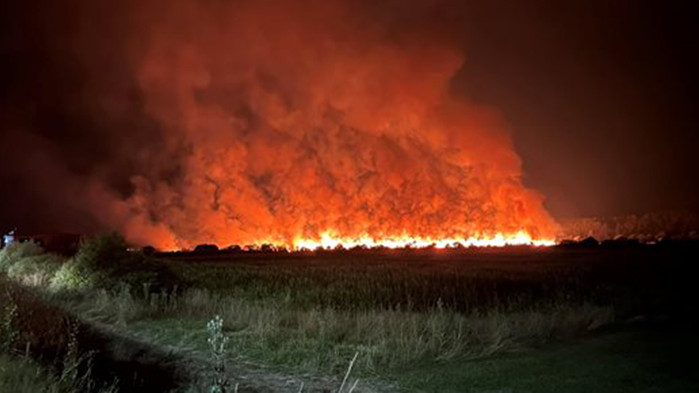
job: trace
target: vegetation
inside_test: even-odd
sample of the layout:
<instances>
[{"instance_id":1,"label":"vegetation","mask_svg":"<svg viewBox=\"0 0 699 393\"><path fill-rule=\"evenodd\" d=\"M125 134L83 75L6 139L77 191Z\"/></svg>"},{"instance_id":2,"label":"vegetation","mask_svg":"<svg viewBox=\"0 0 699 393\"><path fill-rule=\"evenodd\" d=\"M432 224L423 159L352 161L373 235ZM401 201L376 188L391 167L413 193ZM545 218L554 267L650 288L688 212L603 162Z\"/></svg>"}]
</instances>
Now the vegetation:
<instances>
[{"instance_id":1,"label":"vegetation","mask_svg":"<svg viewBox=\"0 0 699 393\"><path fill-rule=\"evenodd\" d=\"M56 377L49 373L39 364L27 357L14 357L3 354L0 354L0 391L4 392L23 393L81 393L89 390L91 383L88 378L73 380L68 380L66 375ZM109 387L98 390L99 393L116 393L116 387Z\"/></svg>"},{"instance_id":2,"label":"vegetation","mask_svg":"<svg viewBox=\"0 0 699 393\"><path fill-rule=\"evenodd\" d=\"M227 354L226 349L229 339L223 332L223 321L218 314L215 318L207 323L207 330L209 334L207 341L210 347L210 351L214 364L212 385L210 391L212 393L225 393L229 383L228 376L226 375L225 360Z\"/></svg>"},{"instance_id":3,"label":"vegetation","mask_svg":"<svg viewBox=\"0 0 699 393\"><path fill-rule=\"evenodd\" d=\"M487 314L464 315L443 309L437 309L427 313L393 310L353 311L338 311L333 309L297 310L282 303L249 301L213 295L203 290L189 290L175 297L165 298L157 294L147 302L138 301L125 292L117 299L102 292L95 304L81 303L75 308L85 315L92 310L99 309L104 316L122 315L130 329L140 337L164 345L177 345L187 343L188 350L206 353L205 340L193 327L211 315L220 315L224 326L228 332L236 361L246 359L303 372L320 372L332 375L342 371L348 358L357 350L363 354L356 366L358 371L375 375L425 359L446 360L464 357L474 358L527 345L545 342L555 337L574 336L612 321L613 315L610 309L596 306L562 307L555 310L518 312L508 315L494 311Z\"/></svg>"},{"instance_id":4,"label":"vegetation","mask_svg":"<svg viewBox=\"0 0 699 393\"><path fill-rule=\"evenodd\" d=\"M112 289L121 285L128 285L132 286L149 285L155 288L172 284L166 267L138 252L130 252L124 239L116 234L109 234L90 238L83 242L77 254L65 262L55 274L51 281L51 286L58 290L77 290L95 288L103 288Z\"/></svg>"},{"instance_id":5,"label":"vegetation","mask_svg":"<svg viewBox=\"0 0 699 393\"><path fill-rule=\"evenodd\" d=\"M471 252L455 256L436 253L318 253L312 257L291 254L243 255L218 261L216 256L175 258L171 255L146 255L128 250L122 238L112 235L87 240L76 255L66 259L42 253L34 244L25 243L0 251L1 272L14 282L35 287L32 294L9 282L3 303L15 310L2 329L13 364L34 364L23 356L17 357L28 345L27 357L50 359L48 377L60 380L70 349L72 326L82 326L72 357L82 359L79 376L91 375L92 384L108 388L116 374L102 371L113 363L97 364L95 373L87 372L89 355L112 348L91 326L106 330L114 341L124 336L153 348L173 351L199 365L182 367L194 375L185 378L194 391L223 391L252 389L262 382L239 378L262 364L275 372L298 376L298 385L266 387L274 391L297 391L302 380L306 391L317 389L336 389L352 357L352 372L363 379L359 386L347 382L342 391L367 389L392 391L397 383L401 389L425 391L464 391L461 387L434 381L428 386L418 382L439 367L451 380L461 380L448 373L467 373L488 379L487 364L530 367L514 360L545 344L563 342L641 316L646 319L696 315L685 252L696 253L690 244L671 248L639 246L621 250L552 249L547 251ZM482 381L467 382L488 391L498 391L497 382L490 385ZM129 360L143 353L142 349L119 355ZM61 327L42 334L35 333L48 325ZM156 363L183 361L160 357ZM554 354L542 363L559 361ZM134 367L150 366L137 359ZM141 391L166 391L162 386ZM560 380L552 387L566 385Z\"/></svg>"},{"instance_id":6,"label":"vegetation","mask_svg":"<svg viewBox=\"0 0 699 393\"><path fill-rule=\"evenodd\" d=\"M61 257L49 253L45 253L41 246L34 242L17 242L0 250L0 275L4 275L24 285L36 287L47 287L61 267L63 261Z\"/></svg>"},{"instance_id":7,"label":"vegetation","mask_svg":"<svg viewBox=\"0 0 699 393\"><path fill-rule=\"evenodd\" d=\"M111 393L117 391L114 383L105 385L96 383L92 377L92 352L81 350L79 339L79 324L64 320L64 316L56 310L44 306L23 290L5 281L0 281L0 302L3 306L0 324L0 391L64 393L90 392L101 393ZM51 367L46 369L31 357L42 360ZM45 323L49 321L55 322L47 332Z\"/></svg>"}]
</instances>

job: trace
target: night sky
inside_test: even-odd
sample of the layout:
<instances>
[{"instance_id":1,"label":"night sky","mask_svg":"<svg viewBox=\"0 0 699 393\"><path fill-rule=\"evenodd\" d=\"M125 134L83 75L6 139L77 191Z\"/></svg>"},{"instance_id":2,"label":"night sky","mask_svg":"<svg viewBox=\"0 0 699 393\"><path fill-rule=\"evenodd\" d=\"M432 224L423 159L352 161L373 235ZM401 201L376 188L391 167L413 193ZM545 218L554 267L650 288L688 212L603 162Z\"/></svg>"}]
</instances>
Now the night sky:
<instances>
[{"instance_id":1,"label":"night sky","mask_svg":"<svg viewBox=\"0 0 699 393\"><path fill-rule=\"evenodd\" d=\"M430 15L418 15L422 9L397 0L378 11L367 5L365 13L392 12L399 22L409 27L411 18L430 18L430 23L445 31L463 47L465 63L451 83L451 91L473 102L495 107L506 121L524 167L524 183L546 196L545 206L554 217L605 216L673 210L699 211L698 158L699 130L697 89L699 14L691 2L592 1L572 3L495 1L445 3ZM110 191L127 198L133 191L132 178L149 158L149 151L160 151L165 143L154 131L159 124L146 113L143 96L133 73L133 60L145 48L138 35L129 33L132 25L143 23L128 2L68 1L9 1L0 6L1 87L0 92L0 228L15 226L37 231L91 231L102 229L94 208L74 202L91 178L99 177ZM163 178L179 168L160 168Z\"/></svg>"}]
</instances>

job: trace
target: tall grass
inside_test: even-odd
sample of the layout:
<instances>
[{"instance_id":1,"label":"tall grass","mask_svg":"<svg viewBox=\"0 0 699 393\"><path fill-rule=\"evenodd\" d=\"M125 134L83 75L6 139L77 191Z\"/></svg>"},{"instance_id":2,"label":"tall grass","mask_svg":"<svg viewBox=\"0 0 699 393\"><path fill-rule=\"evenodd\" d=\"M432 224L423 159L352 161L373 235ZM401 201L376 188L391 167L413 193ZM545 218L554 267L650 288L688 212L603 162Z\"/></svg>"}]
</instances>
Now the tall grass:
<instances>
[{"instance_id":1,"label":"tall grass","mask_svg":"<svg viewBox=\"0 0 699 393\"><path fill-rule=\"evenodd\" d=\"M65 374L52 374L35 361L25 356L11 356L0 353L0 392L25 393L82 393L86 392L103 393L117 393L118 391L115 385L100 388L96 387L88 374L76 374L69 376Z\"/></svg>"},{"instance_id":2,"label":"tall grass","mask_svg":"<svg viewBox=\"0 0 699 393\"><path fill-rule=\"evenodd\" d=\"M13 278L24 281L28 284L42 285L46 284L56 270L60 265L60 258L50 254L46 254L39 244L32 242L16 242L7 247L0 249L0 274L6 274Z\"/></svg>"},{"instance_id":3,"label":"tall grass","mask_svg":"<svg viewBox=\"0 0 699 393\"><path fill-rule=\"evenodd\" d=\"M115 383L97 384L92 376L93 352L86 350L79 336L79 323L56 308L45 305L42 301L21 287L0 278L0 355L0 391L73 393L82 392L105 393L117 391ZM40 360L41 365L32 359Z\"/></svg>"},{"instance_id":4,"label":"tall grass","mask_svg":"<svg viewBox=\"0 0 699 393\"><path fill-rule=\"evenodd\" d=\"M206 353L205 340L192 328L214 315L221 315L224 329L231 341L232 352L241 360L249 360L306 372L338 373L345 367L347 357L358 351L362 354L355 367L362 373L378 374L419 362L481 357L559 338L579 335L612 321L614 316L612 308L589 305L575 306L560 306L544 309L505 313L495 310L483 313L466 314L447 309L438 304L428 312L393 310L339 310L331 308L299 309L282 301L266 300L255 301L217 294L202 289L190 289L178 294L164 293L137 295L132 291L122 290L117 295L103 290L70 304L76 312L102 322L124 327L151 341L164 345L202 353Z\"/></svg>"},{"instance_id":5,"label":"tall grass","mask_svg":"<svg viewBox=\"0 0 699 393\"><path fill-rule=\"evenodd\" d=\"M25 258L39 255L43 253L43 251L39 245L33 242L27 242L21 243L17 242L1 249L0 250L0 271L5 272L13 265L19 261Z\"/></svg>"}]
</instances>

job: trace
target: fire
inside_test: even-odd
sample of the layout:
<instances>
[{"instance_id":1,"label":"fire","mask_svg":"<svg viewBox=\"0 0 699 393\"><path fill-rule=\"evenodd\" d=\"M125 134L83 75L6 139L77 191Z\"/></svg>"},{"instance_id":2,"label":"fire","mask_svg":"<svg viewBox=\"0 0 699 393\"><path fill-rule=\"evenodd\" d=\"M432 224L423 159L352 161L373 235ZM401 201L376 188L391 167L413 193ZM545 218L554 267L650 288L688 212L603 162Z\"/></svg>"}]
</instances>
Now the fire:
<instances>
[{"instance_id":1,"label":"fire","mask_svg":"<svg viewBox=\"0 0 699 393\"><path fill-rule=\"evenodd\" d=\"M495 109L481 106L452 93L451 82L465 64L461 46L439 27L419 20L423 12L411 12L409 20L395 19L394 12L379 5L366 10L344 0L257 1L230 2L181 2L155 8L143 31L135 29L143 52L134 61L146 112L154 120L164 151L149 153L152 166L133 178L133 192L120 205L121 228L134 243L150 244L162 249L192 248L201 243L214 243L222 248L234 244L269 244L291 249L374 247L455 247L551 244L556 225L543 206L543 196L523 185L521 163L503 119ZM424 7L441 7L440 3L425 2ZM449 10L424 10L446 14Z\"/></svg>"},{"instance_id":2,"label":"fire","mask_svg":"<svg viewBox=\"0 0 699 393\"><path fill-rule=\"evenodd\" d=\"M357 238L346 238L338 237L330 232L323 232L318 240L300 238L295 240L292 249L297 250L334 249L339 248L349 249L357 247L368 248L387 248L391 249L408 248L422 248L433 247L439 249L461 247L493 247L516 246L551 246L557 243L551 239L533 239L528 233L522 231L509 235L499 233L493 236L481 236L462 239L455 238L447 239L434 239L427 237L418 237L404 236L392 238L376 239L369 236L364 236Z\"/></svg>"}]
</instances>

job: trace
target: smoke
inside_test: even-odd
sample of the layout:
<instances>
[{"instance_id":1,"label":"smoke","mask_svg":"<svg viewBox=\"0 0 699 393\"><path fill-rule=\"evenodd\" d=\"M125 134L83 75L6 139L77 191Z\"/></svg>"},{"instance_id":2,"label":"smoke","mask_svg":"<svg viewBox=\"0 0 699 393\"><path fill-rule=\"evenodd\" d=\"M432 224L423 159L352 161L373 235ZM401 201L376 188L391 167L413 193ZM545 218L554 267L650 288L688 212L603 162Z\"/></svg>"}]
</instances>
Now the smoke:
<instances>
[{"instance_id":1,"label":"smoke","mask_svg":"<svg viewBox=\"0 0 699 393\"><path fill-rule=\"evenodd\" d=\"M85 106L106 138L119 146L110 150L112 157L80 178L86 191L80 201L103 225L121 229L132 242L165 248L189 247L204 242L221 245L269 243L291 245L299 238L316 239L327 231L338 237L382 239L403 236L457 238L526 232L535 238L551 236L555 225L542 206L542 197L521 184L521 164L498 112L454 96L449 92L451 78L466 64L459 45L449 39L448 6L440 2L371 4L345 1L222 1L210 0L197 2L173 1L132 5L111 29L120 46L100 57L82 60L88 80L102 82L85 90L85 95L95 94L103 100ZM103 66L123 62L116 77ZM93 54L99 44L88 42ZM123 120L134 113L137 120Z\"/></svg>"},{"instance_id":2,"label":"smoke","mask_svg":"<svg viewBox=\"0 0 699 393\"><path fill-rule=\"evenodd\" d=\"M183 150L176 165L182 170L174 181L154 181L146 175L134 178L136 192L127 202L136 214L128 223L127 234L168 247L214 242L220 245L268 242L292 244L296 237L316 238L326 230L350 239L366 235L377 238L405 235L455 238L524 230L537 237L551 230L551 221L543 210L540 197L520 183L520 162L496 112L450 97L448 83L464 62L459 49L423 24L400 25L379 11L354 10L347 1L181 3L161 9L149 25L148 48L139 66L138 79L146 98L146 109L161 125L170 149ZM153 239L152 229L161 235Z\"/></svg>"}]
</instances>

